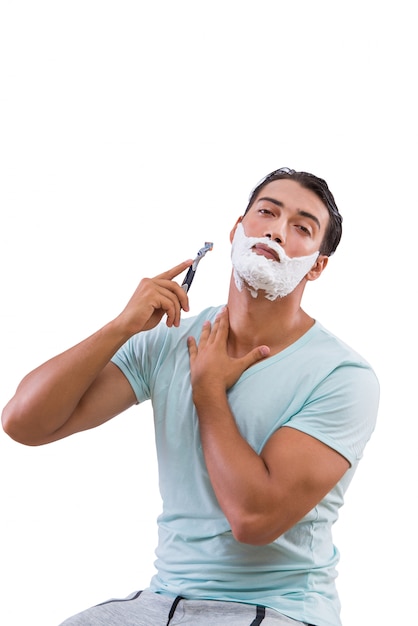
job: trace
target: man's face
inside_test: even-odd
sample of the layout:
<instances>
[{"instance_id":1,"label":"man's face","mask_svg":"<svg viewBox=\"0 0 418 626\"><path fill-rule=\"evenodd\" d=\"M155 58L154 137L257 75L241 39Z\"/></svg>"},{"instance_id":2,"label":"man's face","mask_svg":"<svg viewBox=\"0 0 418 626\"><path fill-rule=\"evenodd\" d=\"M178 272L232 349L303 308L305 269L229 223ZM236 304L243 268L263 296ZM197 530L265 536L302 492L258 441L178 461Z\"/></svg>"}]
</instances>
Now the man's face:
<instances>
[{"instance_id":1,"label":"man's face","mask_svg":"<svg viewBox=\"0 0 418 626\"><path fill-rule=\"evenodd\" d=\"M320 199L312 192L293 181L281 179L268 184L260 192L246 215L237 222L231 234L232 244L231 257L234 270L235 284L240 292L245 285L255 299L260 291L270 300L284 297L292 292L305 276L308 281L317 279L327 263L327 257L319 255L319 250L329 219L328 211Z\"/></svg>"},{"instance_id":2,"label":"man's face","mask_svg":"<svg viewBox=\"0 0 418 626\"><path fill-rule=\"evenodd\" d=\"M314 192L303 187L297 182L286 179L280 179L267 184L260 192L242 221L247 237L269 237L273 241L277 241L283 248L289 257L296 257L309 255L315 251L319 250L329 222L329 214L327 208ZM272 253L260 246L254 249L255 253L267 256Z\"/></svg>"}]
</instances>

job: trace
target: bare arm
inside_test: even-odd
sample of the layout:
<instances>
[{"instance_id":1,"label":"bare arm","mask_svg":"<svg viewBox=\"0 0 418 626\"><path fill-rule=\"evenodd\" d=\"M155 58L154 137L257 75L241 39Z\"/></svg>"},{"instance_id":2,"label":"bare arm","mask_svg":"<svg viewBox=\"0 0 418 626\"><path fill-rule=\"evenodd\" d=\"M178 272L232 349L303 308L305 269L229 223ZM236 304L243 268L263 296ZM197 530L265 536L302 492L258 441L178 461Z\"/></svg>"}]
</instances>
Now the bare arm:
<instances>
[{"instance_id":1,"label":"bare arm","mask_svg":"<svg viewBox=\"0 0 418 626\"><path fill-rule=\"evenodd\" d=\"M139 332L151 329L158 324L163 315L167 314L168 327L179 325L181 309L188 310L188 296L173 279L190 265L189 260L152 279L143 279L128 304L119 316L87 339L43 364L25 377L20 384L14 396L3 410L2 417L3 428L13 439L28 445L40 445L65 437L76 432L97 426L134 404L136 400L133 391L125 377L110 360L115 353L130 337Z\"/></svg>"},{"instance_id":2,"label":"bare arm","mask_svg":"<svg viewBox=\"0 0 418 626\"><path fill-rule=\"evenodd\" d=\"M241 435L229 406L226 392L236 381L244 370L269 354L266 346L260 346L240 359L232 359L227 355L228 314L224 311L211 328L209 323L204 326L198 348L194 339L190 337L189 342L193 396L198 415L203 450L208 471L216 495L237 540L256 545L270 543L300 520L332 489L349 467L348 461L337 452L311 436L288 427L281 428L269 440L260 455L256 453Z\"/></svg>"}]
</instances>

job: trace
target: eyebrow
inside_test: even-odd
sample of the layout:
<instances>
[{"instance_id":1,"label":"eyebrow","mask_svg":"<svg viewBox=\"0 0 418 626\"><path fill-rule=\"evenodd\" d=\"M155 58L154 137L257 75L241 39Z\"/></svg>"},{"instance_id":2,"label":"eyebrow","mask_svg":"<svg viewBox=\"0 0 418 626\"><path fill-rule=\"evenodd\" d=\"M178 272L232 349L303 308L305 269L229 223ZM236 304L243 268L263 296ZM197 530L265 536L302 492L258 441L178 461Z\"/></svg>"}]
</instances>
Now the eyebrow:
<instances>
[{"instance_id":1,"label":"eyebrow","mask_svg":"<svg viewBox=\"0 0 418 626\"><path fill-rule=\"evenodd\" d=\"M310 219L316 223L319 229L321 229L321 225L319 220L316 216L309 212L304 210L298 210L298 214L309 219ZM267 197L262 197L257 200L257 202L262 201L267 201L272 203L282 208L284 208L284 203L280 201L273 198Z\"/></svg>"}]
</instances>

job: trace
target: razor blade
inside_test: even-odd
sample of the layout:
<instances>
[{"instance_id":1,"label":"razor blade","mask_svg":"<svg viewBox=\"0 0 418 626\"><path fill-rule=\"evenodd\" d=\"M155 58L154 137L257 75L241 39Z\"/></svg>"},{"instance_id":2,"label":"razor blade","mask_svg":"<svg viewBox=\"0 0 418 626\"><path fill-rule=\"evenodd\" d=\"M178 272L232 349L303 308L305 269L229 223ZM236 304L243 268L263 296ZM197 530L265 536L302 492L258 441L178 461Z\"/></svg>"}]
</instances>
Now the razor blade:
<instances>
[{"instance_id":1,"label":"razor blade","mask_svg":"<svg viewBox=\"0 0 418 626\"><path fill-rule=\"evenodd\" d=\"M207 252L211 251L213 248L213 242L205 242L204 246L198 251L197 255L192 264L189 268L184 280L182 284L182 287L186 293L187 293L190 288L196 272L197 267L201 259L205 256Z\"/></svg>"}]
</instances>

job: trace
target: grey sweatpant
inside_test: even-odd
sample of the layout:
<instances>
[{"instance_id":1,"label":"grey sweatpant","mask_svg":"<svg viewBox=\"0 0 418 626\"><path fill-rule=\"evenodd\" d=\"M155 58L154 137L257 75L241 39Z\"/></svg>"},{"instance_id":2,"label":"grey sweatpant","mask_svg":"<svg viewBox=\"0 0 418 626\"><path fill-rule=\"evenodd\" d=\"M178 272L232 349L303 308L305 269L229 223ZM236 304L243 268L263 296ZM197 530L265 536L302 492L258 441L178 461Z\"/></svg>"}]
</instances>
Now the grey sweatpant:
<instances>
[{"instance_id":1,"label":"grey sweatpant","mask_svg":"<svg viewBox=\"0 0 418 626\"><path fill-rule=\"evenodd\" d=\"M121 600L110 600L80 613L64 621L60 626L174 626L178 624L190 626L298 626L303 623L284 616L271 609L240 603L205 600L186 600L179 597L175 599L171 597L158 594L146 590L141 592L137 592Z\"/></svg>"}]
</instances>

